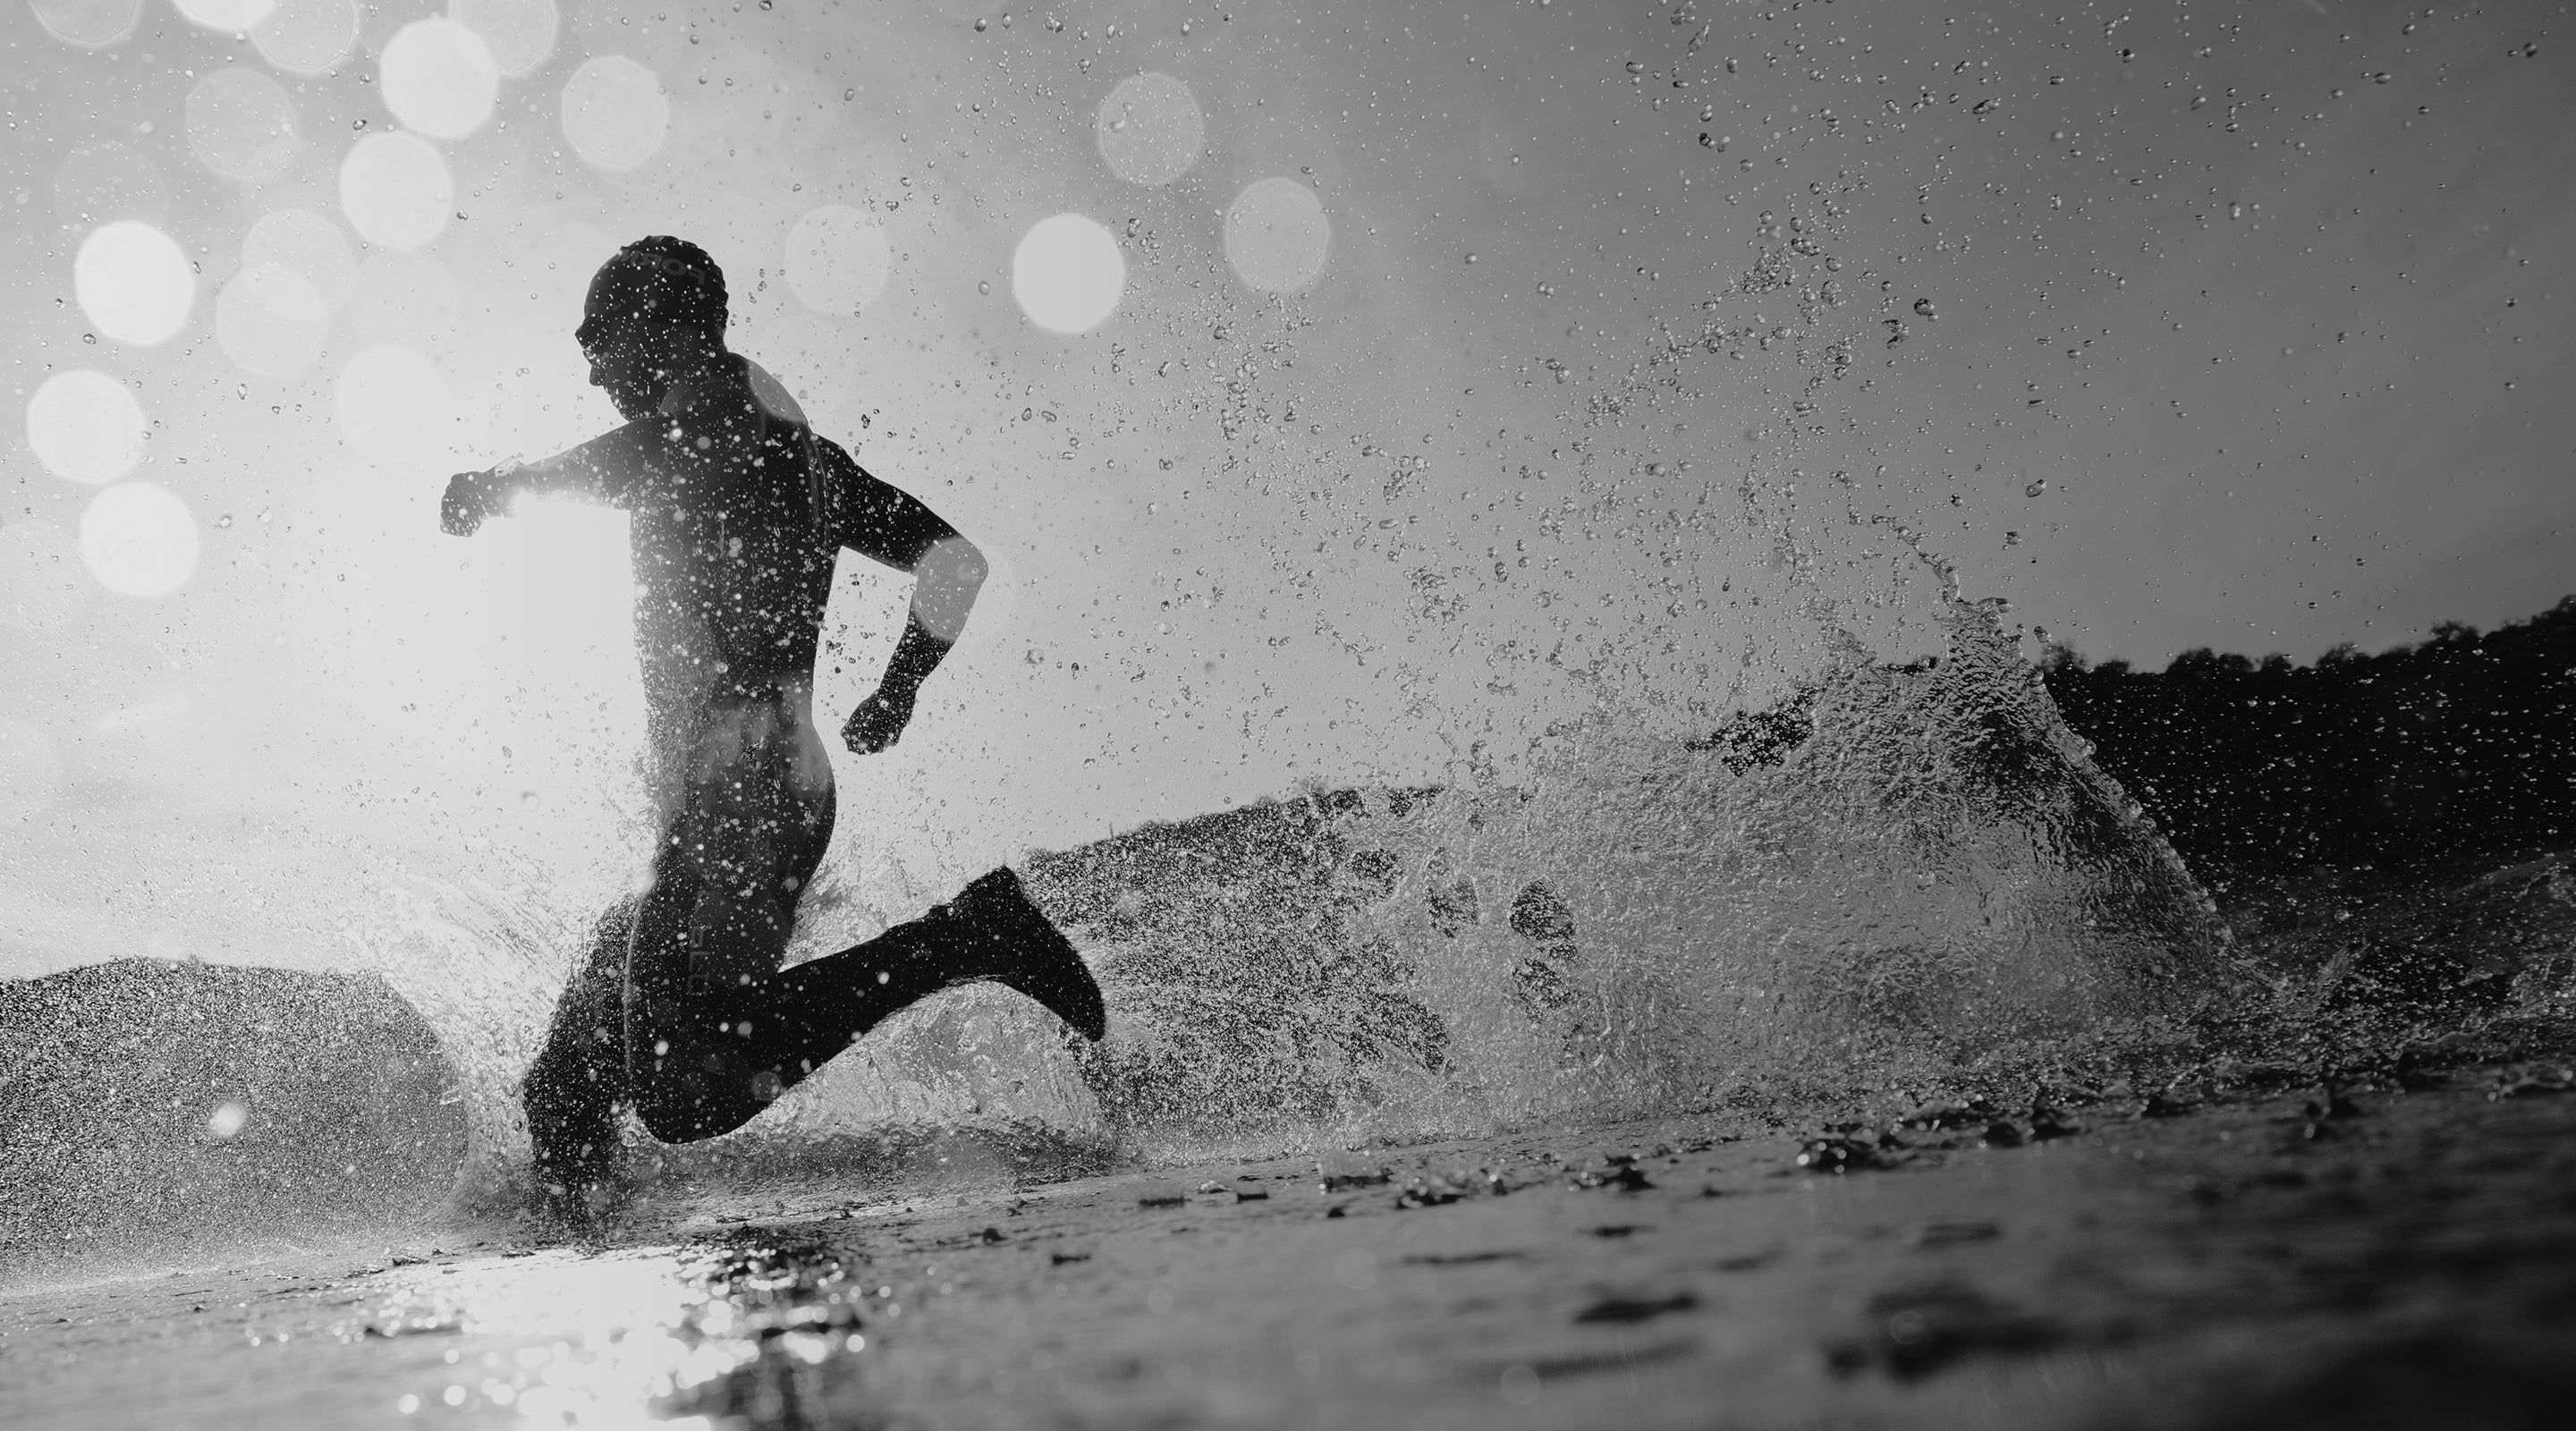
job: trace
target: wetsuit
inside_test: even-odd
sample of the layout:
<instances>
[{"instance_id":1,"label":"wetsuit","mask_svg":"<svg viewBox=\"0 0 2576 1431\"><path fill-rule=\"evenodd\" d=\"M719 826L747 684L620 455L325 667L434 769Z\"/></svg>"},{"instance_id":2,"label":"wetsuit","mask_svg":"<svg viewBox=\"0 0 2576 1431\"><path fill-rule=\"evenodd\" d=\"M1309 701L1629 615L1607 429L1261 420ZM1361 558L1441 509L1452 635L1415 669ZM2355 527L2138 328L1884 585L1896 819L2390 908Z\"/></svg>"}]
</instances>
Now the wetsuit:
<instances>
[{"instance_id":1,"label":"wetsuit","mask_svg":"<svg viewBox=\"0 0 2576 1431\"><path fill-rule=\"evenodd\" d=\"M495 487L581 492L631 513L636 642L647 702L649 770L658 828L648 888L605 914L522 1089L541 1173L580 1184L608 1153L610 1102L627 1096L656 1137L681 1142L731 1130L894 1009L952 982L995 977L1032 994L1095 1039L1102 1029L1098 995L1070 947L1028 904L1007 868L976 881L955 901L857 948L779 972L798 901L827 848L835 819L831 768L811 715L811 672L839 548L909 571L958 533L919 501L865 473L838 445L815 435L774 379L732 354L709 371L675 382L657 411L540 465L493 475ZM889 676L915 682L949 645L914 613Z\"/></svg>"}]
</instances>

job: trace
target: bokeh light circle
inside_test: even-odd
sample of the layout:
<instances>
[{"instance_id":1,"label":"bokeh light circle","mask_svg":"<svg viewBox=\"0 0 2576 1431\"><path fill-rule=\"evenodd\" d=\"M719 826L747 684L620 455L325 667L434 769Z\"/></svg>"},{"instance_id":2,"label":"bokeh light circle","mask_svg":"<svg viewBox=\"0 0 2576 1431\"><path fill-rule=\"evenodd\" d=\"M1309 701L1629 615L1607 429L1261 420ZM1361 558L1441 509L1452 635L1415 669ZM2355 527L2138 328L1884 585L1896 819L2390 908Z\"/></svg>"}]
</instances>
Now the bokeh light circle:
<instances>
[{"instance_id":1,"label":"bokeh light circle","mask_svg":"<svg viewBox=\"0 0 2576 1431\"><path fill-rule=\"evenodd\" d=\"M313 75L325 72L346 57L356 41L359 23L357 0L277 0L267 15L249 29L253 45L273 67L292 74Z\"/></svg>"},{"instance_id":2,"label":"bokeh light circle","mask_svg":"<svg viewBox=\"0 0 2576 1431\"><path fill-rule=\"evenodd\" d=\"M185 125L189 147L210 171L233 180L254 181L273 177L287 166L298 145L295 111L283 87L260 71L237 65L214 70L202 76L190 90L185 105Z\"/></svg>"},{"instance_id":3,"label":"bokeh light circle","mask_svg":"<svg viewBox=\"0 0 2576 1431\"><path fill-rule=\"evenodd\" d=\"M448 11L449 18L468 27L483 39L502 75L522 78L543 64L552 55L561 18L554 0L451 0Z\"/></svg>"},{"instance_id":4,"label":"bokeh light circle","mask_svg":"<svg viewBox=\"0 0 2576 1431\"><path fill-rule=\"evenodd\" d=\"M889 276L891 253L885 234L863 212L845 205L823 205L810 210L799 219L786 238L783 260L786 283L801 303L819 313L850 316L881 295Z\"/></svg>"},{"instance_id":5,"label":"bokeh light circle","mask_svg":"<svg viewBox=\"0 0 2576 1431\"><path fill-rule=\"evenodd\" d=\"M193 267L176 242L156 227L137 220L122 220L99 227L86 238L74 258L74 284L78 305L100 332L120 341L149 347L169 339L185 324L195 296Z\"/></svg>"},{"instance_id":6,"label":"bokeh light circle","mask_svg":"<svg viewBox=\"0 0 2576 1431\"><path fill-rule=\"evenodd\" d=\"M215 325L218 342L229 359L244 370L266 376L287 378L312 366L322 354L330 326L329 307L321 292L299 273L273 262L246 268L225 285L216 299Z\"/></svg>"},{"instance_id":7,"label":"bokeh light circle","mask_svg":"<svg viewBox=\"0 0 2576 1431\"><path fill-rule=\"evenodd\" d=\"M1187 83L1168 74L1148 71L1122 80L1101 103L1096 116L1096 142L1103 159L1120 178L1139 185L1156 186L1171 183L1195 164L1206 140L1203 113Z\"/></svg>"},{"instance_id":8,"label":"bokeh light circle","mask_svg":"<svg viewBox=\"0 0 2576 1431\"><path fill-rule=\"evenodd\" d=\"M26 432L30 448L48 470L67 480L95 485L113 481L131 471L142 459L148 423L139 402L125 384L107 374L90 368L50 375L27 401Z\"/></svg>"},{"instance_id":9,"label":"bokeh light circle","mask_svg":"<svg viewBox=\"0 0 2576 1431\"><path fill-rule=\"evenodd\" d=\"M369 135L356 142L340 166L339 187L342 210L360 236L371 242L395 249L412 249L433 240L444 227L453 202L453 180L442 157L426 141L404 132Z\"/></svg>"},{"instance_id":10,"label":"bokeh light circle","mask_svg":"<svg viewBox=\"0 0 2576 1431\"><path fill-rule=\"evenodd\" d=\"M144 0L30 0L30 7L41 26L56 39L87 48L110 46L130 34L139 18Z\"/></svg>"},{"instance_id":11,"label":"bokeh light circle","mask_svg":"<svg viewBox=\"0 0 2576 1431\"><path fill-rule=\"evenodd\" d=\"M89 595L78 547L70 535L51 522L23 519L0 527L0 624L31 631L46 631L63 624L79 612Z\"/></svg>"},{"instance_id":12,"label":"bokeh light circle","mask_svg":"<svg viewBox=\"0 0 2576 1431\"><path fill-rule=\"evenodd\" d=\"M246 32L267 16L274 7L275 0L174 0L175 7L189 20L206 28L233 33Z\"/></svg>"},{"instance_id":13,"label":"bokeh light circle","mask_svg":"<svg viewBox=\"0 0 2576 1431\"><path fill-rule=\"evenodd\" d=\"M107 488L92 499L79 520L79 541L83 562L102 586L124 595L151 599L175 590L193 574L201 547L198 526L183 502L164 488L145 482L128 482Z\"/></svg>"},{"instance_id":14,"label":"bokeh light circle","mask_svg":"<svg viewBox=\"0 0 2576 1431\"><path fill-rule=\"evenodd\" d=\"M1245 186L1225 216L1222 243L1229 263L1248 286L1264 292L1288 292L1304 287L1321 273L1329 250L1331 226L1315 193L1304 185L1287 177L1269 177Z\"/></svg>"},{"instance_id":15,"label":"bokeh light circle","mask_svg":"<svg viewBox=\"0 0 2576 1431\"><path fill-rule=\"evenodd\" d=\"M1067 213L1041 220L1020 240L1012 260L1013 295L1028 318L1042 328L1067 335L1087 331L1106 319L1116 307L1123 290L1126 264L1107 228L1084 215Z\"/></svg>"},{"instance_id":16,"label":"bokeh light circle","mask_svg":"<svg viewBox=\"0 0 2576 1431\"><path fill-rule=\"evenodd\" d=\"M371 344L421 344L450 332L461 306L461 295L443 265L423 254L382 252L370 255L358 269L350 309L350 320L361 338Z\"/></svg>"},{"instance_id":17,"label":"bokeh light circle","mask_svg":"<svg viewBox=\"0 0 2576 1431\"><path fill-rule=\"evenodd\" d=\"M272 263L293 272L311 285L333 309L349 301L357 262L341 229L324 215L306 208L289 208L270 212L254 222L242 241L241 266L246 269Z\"/></svg>"},{"instance_id":18,"label":"bokeh light circle","mask_svg":"<svg viewBox=\"0 0 2576 1431\"><path fill-rule=\"evenodd\" d=\"M655 72L624 55L598 55L580 66L563 86L561 111L563 131L574 151L590 165L612 171L632 170L646 162L661 148L669 128L670 103Z\"/></svg>"},{"instance_id":19,"label":"bokeh light circle","mask_svg":"<svg viewBox=\"0 0 2576 1431\"><path fill-rule=\"evenodd\" d=\"M379 346L360 353L345 366L335 389L335 416L344 438L359 452L378 461L416 467L434 465L449 448L453 432L451 398L444 378L429 358L406 346Z\"/></svg>"},{"instance_id":20,"label":"bokeh light circle","mask_svg":"<svg viewBox=\"0 0 2576 1431\"><path fill-rule=\"evenodd\" d=\"M458 139L470 133L490 118L498 92L499 69L480 35L453 20L433 18L404 25L385 45L380 58L382 98L396 119L409 128L437 138Z\"/></svg>"}]
</instances>

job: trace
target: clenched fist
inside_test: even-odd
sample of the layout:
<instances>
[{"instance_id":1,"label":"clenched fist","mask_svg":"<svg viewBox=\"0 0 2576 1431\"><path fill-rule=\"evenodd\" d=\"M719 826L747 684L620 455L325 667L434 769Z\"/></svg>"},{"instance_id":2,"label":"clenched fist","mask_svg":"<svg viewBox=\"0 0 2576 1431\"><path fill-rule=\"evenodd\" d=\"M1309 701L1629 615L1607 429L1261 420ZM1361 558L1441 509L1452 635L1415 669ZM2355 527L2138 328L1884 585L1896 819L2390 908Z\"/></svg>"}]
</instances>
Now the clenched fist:
<instances>
[{"instance_id":1,"label":"clenched fist","mask_svg":"<svg viewBox=\"0 0 2576 1431\"><path fill-rule=\"evenodd\" d=\"M496 472L463 472L451 477L441 503L441 527L448 535L471 536L498 507L502 496Z\"/></svg>"},{"instance_id":2,"label":"clenched fist","mask_svg":"<svg viewBox=\"0 0 2576 1431\"><path fill-rule=\"evenodd\" d=\"M890 680L861 702L845 724L843 735L845 744L852 753L864 755L878 753L896 744L912 716L917 692L914 687Z\"/></svg>"}]
</instances>

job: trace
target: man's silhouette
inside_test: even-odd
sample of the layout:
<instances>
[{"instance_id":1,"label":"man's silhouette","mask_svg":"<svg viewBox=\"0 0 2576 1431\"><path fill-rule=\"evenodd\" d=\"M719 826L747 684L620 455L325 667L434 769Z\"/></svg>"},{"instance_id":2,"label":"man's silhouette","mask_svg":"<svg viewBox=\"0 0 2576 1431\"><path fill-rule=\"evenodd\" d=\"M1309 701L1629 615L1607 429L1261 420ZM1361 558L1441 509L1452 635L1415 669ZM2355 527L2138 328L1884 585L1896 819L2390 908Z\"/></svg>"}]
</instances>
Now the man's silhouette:
<instances>
[{"instance_id":1,"label":"man's silhouette","mask_svg":"<svg viewBox=\"0 0 2576 1431\"><path fill-rule=\"evenodd\" d=\"M574 1207L606 1171L615 1147L614 1104L629 1100L656 1138L685 1142L732 1130L892 1012L951 983L992 978L1029 994L1095 1041L1106 1028L1100 992L1076 952L1028 901L1007 866L973 881L950 903L855 948L780 970L797 903L826 850L835 818L832 771L811 717L812 670L837 551L844 546L916 577L909 617L883 679L842 728L853 753L877 753L901 738L920 686L960 635L986 569L978 549L916 499L866 474L839 445L816 435L775 379L724 347L727 305L721 270L696 245L658 235L626 246L594 276L575 338L626 424L551 459L452 477L441 505L444 530L466 536L521 491L583 496L630 512L637 648L647 702L648 767L659 828L648 889L607 912L521 1088L542 1185Z\"/></svg>"}]
</instances>

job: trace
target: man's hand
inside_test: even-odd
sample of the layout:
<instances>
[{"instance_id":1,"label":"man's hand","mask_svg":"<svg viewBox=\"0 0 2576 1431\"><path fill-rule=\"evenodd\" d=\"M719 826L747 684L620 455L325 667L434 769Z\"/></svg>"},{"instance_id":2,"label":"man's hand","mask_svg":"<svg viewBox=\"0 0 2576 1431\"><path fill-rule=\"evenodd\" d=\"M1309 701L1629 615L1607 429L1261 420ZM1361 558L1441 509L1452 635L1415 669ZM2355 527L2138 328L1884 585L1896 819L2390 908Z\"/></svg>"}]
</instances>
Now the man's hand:
<instances>
[{"instance_id":1,"label":"man's hand","mask_svg":"<svg viewBox=\"0 0 2576 1431\"><path fill-rule=\"evenodd\" d=\"M442 500L441 509L441 529L453 536L471 536L491 513L498 497L498 487L493 472L465 472L452 475Z\"/></svg>"},{"instance_id":2,"label":"man's hand","mask_svg":"<svg viewBox=\"0 0 2576 1431\"><path fill-rule=\"evenodd\" d=\"M918 688L889 680L860 703L845 724L842 736L851 753L863 755L878 753L896 744L912 716Z\"/></svg>"}]
</instances>

